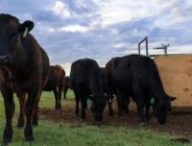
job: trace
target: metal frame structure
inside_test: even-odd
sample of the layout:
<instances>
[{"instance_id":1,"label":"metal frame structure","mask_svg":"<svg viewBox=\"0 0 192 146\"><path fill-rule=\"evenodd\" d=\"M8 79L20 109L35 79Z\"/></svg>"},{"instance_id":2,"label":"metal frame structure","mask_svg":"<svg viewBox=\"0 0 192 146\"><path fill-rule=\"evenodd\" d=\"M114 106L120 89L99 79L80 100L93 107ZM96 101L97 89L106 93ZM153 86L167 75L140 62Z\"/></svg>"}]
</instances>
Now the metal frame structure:
<instances>
[{"instance_id":1,"label":"metal frame structure","mask_svg":"<svg viewBox=\"0 0 192 146\"><path fill-rule=\"evenodd\" d=\"M140 56L141 54L141 44L145 42L146 50L146 56L149 56L148 45L148 37L146 36L143 40L138 43L138 52Z\"/></svg>"},{"instance_id":2,"label":"metal frame structure","mask_svg":"<svg viewBox=\"0 0 192 146\"><path fill-rule=\"evenodd\" d=\"M168 55L167 50L169 46L169 44L166 45L162 44L162 47L153 48L156 49L160 49L164 50L164 55Z\"/></svg>"}]
</instances>

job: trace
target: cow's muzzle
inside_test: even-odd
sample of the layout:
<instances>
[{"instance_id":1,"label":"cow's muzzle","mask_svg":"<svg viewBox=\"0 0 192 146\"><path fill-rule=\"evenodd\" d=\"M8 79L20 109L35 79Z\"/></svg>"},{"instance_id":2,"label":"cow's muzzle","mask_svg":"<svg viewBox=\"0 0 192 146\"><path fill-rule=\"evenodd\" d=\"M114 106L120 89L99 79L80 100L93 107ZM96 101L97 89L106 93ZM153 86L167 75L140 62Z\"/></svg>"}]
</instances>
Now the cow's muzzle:
<instances>
[{"instance_id":1,"label":"cow's muzzle","mask_svg":"<svg viewBox=\"0 0 192 146\"><path fill-rule=\"evenodd\" d=\"M5 64L9 62L9 60L8 56L3 55L1 56L0 57L0 64Z\"/></svg>"}]
</instances>

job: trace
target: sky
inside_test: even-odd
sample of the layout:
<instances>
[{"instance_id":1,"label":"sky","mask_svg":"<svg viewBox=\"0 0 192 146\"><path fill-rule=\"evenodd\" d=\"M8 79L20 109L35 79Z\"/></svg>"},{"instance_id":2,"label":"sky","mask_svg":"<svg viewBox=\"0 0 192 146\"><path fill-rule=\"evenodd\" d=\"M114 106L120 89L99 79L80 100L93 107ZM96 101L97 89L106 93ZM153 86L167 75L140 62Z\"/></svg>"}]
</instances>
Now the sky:
<instances>
[{"instance_id":1,"label":"sky","mask_svg":"<svg viewBox=\"0 0 192 146\"><path fill-rule=\"evenodd\" d=\"M149 44L149 54L154 54L163 53L163 50L155 50L154 48L162 46L162 44L170 44L168 51L169 54L185 53L192 53L192 0L113 0L0 0L0 13L7 13L15 16L19 19L21 23L27 20L31 20L35 23L35 27L31 32L48 54L51 64L60 64L66 71L69 74L71 63L78 59L87 58L92 58L96 60L100 66L104 66L111 57L122 56L134 53L138 53L138 44L144 37L148 36ZM141 53L145 55L145 47L143 44Z\"/></svg>"}]
</instances>

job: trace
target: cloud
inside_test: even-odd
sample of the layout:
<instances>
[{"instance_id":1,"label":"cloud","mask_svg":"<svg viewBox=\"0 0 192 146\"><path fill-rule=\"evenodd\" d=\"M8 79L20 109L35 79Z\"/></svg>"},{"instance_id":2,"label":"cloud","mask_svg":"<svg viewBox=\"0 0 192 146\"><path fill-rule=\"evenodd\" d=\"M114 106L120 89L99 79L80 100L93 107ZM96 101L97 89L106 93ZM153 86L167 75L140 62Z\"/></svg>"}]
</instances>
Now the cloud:
<instances>
[{"instance_id":1,"label":"cloud","mask_svg":"<svg viewBox=\"0 0 192 146\"><path fill-rule=\"evenodd\" d=\"M61 1L56 1L53 6L53 7L50 8L51 11L56 15L64 17L64 18L72 16L71 15L69 11L68 11L66 6L65 3L64 3Z\"/></svg>"}]
</instances>

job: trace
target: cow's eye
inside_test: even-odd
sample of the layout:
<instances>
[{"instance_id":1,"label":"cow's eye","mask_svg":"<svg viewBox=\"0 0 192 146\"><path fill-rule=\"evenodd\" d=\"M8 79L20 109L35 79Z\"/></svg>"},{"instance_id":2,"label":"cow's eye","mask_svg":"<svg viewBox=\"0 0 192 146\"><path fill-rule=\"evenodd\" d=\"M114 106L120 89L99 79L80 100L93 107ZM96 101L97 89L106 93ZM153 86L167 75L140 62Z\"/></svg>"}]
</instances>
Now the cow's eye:
<instances>
[{"instance_id":1,"label":"cow's eye","mask_svg":"<svg viewBox=\"0 0 192 146\"><path fill-rule=\"evenodd\" d=\"M11 41L16 42L17 40L17 34L12 34L10 37Z\"/></svg>"}]
</instances>

